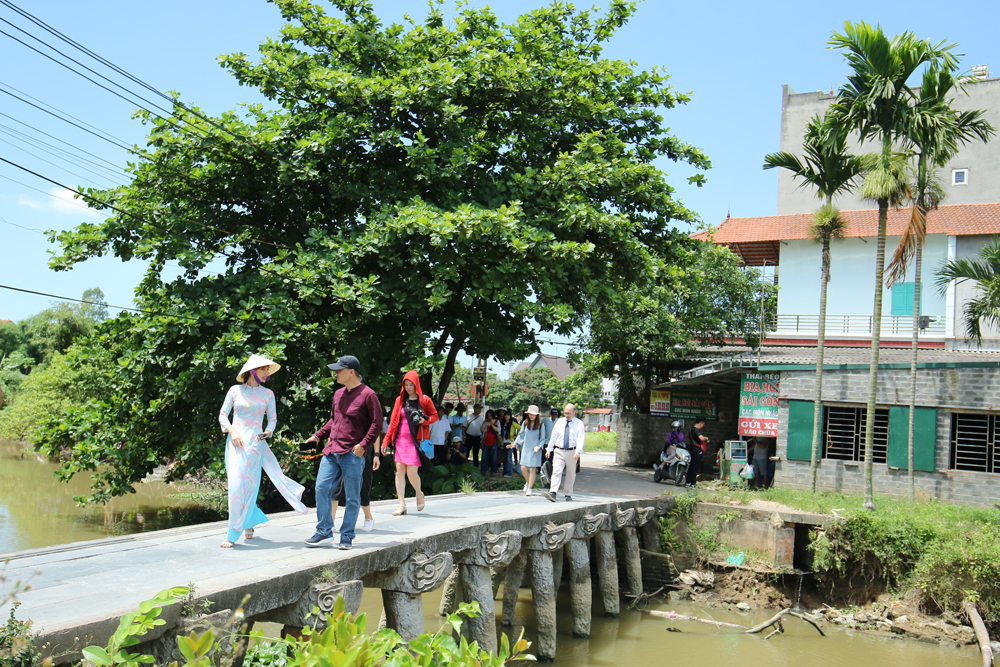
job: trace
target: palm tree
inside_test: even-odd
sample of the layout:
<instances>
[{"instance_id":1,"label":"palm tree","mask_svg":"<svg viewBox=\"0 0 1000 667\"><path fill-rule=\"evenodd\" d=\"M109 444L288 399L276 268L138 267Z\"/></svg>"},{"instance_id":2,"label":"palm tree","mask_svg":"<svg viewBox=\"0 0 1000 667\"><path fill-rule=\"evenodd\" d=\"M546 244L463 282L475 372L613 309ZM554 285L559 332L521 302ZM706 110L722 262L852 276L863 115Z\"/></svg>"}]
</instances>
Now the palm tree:
<instances>
[{"instance_id":1,"label":"palm tree","mask_svg":"<svg viewBox=\"0 0 1000 667\"><path fill-rule=\"evenodd\" d=\"M978 283L979 293L977 297L968 301L963 307L963 317L967 337L978 344L982 342L981 322L1000 328L1000 239L994 239L991 243L985 246L979 251L977 259L964 258L948 261L935 273L937 290L943 295L952 281L963 282L969 279Z\"/></svg>"},{"instance_id":2,"label":"palm tree","mask_svg":"<svg viewBox=\"0 0 1000 667\"><path fill-rule=\"evenodd\" d=\"M949 70L933 63L925 71L918 101L914 106L909 125L905 131L906 138L916 151L916 176L910 217L889 267L888 287L905 278L908 263L914 260L914 299L911 346L910 393L908 439L908 491L910 501L915 500L914 457L914 423L917 377L919 321L921 292L922 248L926 232L926 222L928 211L936 208L945 194L936 176L936 169L945 165L958 151L959 145L977 139L986 143L996 131L983 117L985 112L980 110L960 112L951 108L951 96L954 89L963 87L961 81Z\"/></svg>"},{"instance_id":3,"label":"palm tree","mask_svg":"<svg viewBox=\"0 0 1000 667\"><path fill-rule=\"evenodd\" d=\"M831 124L828 120L817 116L808 123L803 143L804 159L789 153L782 152L765 155L764 169L779 167L792 171L793 177L802 179L802 185L812 185L816 190L817 196L825 199L825 203L814 215L809 235L822 245L821 282L817 345L816 384L814 407L814 419L810 466L811 491L816 492L822 410L822 393L828 282L830 278L830 247L832 239L841 238L846 224L832 204L833 197L846 192L853 188L862 172L862 159L848 153L846 148L847 136L846 126Z\"/></svg>"},{"instance_id":4,"label":"palm tree","mask_svg":"<svg viewBox=\"0 0 1000 667\"><path fill-rule=\"evenodd\" d=\"M878 371L884 272L886 225L889 206L899 194L899 173L893 166L893 147L906 127L917 95L906 85L908 79L924 64L940 62L943 68L953 72L958 65L951 51L954 45L932 44L926 40L918 40L911 31L900 34L890 40L881 29L862 22L855 24L846 22L844 34L834 33L829 42L830 47L843 52L852 70L847 83L841 87L831 111L848 127L857 132L862 143L869 140L881 143L881 150L867 176L862 195L878 203L878 232L872 326L872 341L865 435L865 462L864 471L865 491L864 508L875 510L872 484L874 423L878 381Z\"/></svg>"}]
</instances>

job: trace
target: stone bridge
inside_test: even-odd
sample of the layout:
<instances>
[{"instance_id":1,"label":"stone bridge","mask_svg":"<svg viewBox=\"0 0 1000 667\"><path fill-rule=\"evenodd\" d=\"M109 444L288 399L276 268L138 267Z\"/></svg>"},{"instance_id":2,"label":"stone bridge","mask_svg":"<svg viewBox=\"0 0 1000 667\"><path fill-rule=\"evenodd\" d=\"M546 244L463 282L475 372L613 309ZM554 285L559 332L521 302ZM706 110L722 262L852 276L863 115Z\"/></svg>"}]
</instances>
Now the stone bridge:
<instances>
[{"instance_id":1,"label":"stone bridge","mask_svg":"<svg viewBox=\"0 0 1000 667\"><path fill-rule=\"evenodd\" d=\"M504 586L501 623L511 625L520 587L531 587L539 639L532 651L542 660L554 658L556 651L556 594L564 566L569 568L574 636L589 636L593 590L601 596L606 614L618 615L619 585L614 533L621 532L627 579L623 588L635 594L643 590L637 530L648 530L648 540L658 540L655 518L670 511L673 497L649 498L580 494L570 502L551 503L538 496L501 492L428 497L425 511L392 517L395 500L372 504L377 528L371 533L358 532L353 551L339 551L335 545L309 549L301 541L313 532L315 515L275 514L250 543L239 542L233 550L219 549L226 525L219 523L91 541L11 554L5 571L8 586L18 579L32 588L19 594L19 619L31 619L45 653L62 663L79 660L83 646L107 643L121 617L164 588L195 582L199 599L212 601L213 616L228 618L249 595L243 610L248 621L274 621L293 631L317 621L306 618L314 605L328 611L338 595L344 597L349 611L357 612L364 586L380 588L383 600L383 622L407 639L423 632L421 595L444 585L442 611L454 610L459 601L479 601L483 614L462 628L484 648L497 649L495 601L501 582ZM181 616L180 603L164 608L165 623L146 636L159 659L171 659L176 632L190 632L192 620ZM591 559L596 557L597 587L591 580Z\"/></svg>"}]
</instances>

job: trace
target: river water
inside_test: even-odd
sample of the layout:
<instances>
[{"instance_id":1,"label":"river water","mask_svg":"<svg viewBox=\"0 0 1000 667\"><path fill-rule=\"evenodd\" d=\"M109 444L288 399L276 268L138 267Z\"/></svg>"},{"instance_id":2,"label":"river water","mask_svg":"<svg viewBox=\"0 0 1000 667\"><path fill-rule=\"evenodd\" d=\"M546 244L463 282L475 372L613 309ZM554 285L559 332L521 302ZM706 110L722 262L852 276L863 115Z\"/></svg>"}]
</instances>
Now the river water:
<instances>
[{"instance_id":1,"label":"river water","mask_svg":"<svg viewBox=\"0 0 1000 667\"><path fill-rule=\"evenodd\" d=\"M685 664L703 667L782 667L786 666L855 667L862 665L904 665L908 667L972 667L982 662L975 648L952 649L910 641L894 640L831 628L827 637L819 637L813 628L795 619L785 619L786 634L765 641L761 635L747 636L734 629L718 629L709 625L668 620L624 609L618 620L601 617L597 598L590 639L573 639L567 591L564 587L558 599L558 641L556 667L648 667L665 664ZM27 549L217 520L221 517L193 502L171 496L188 490L182 485L149 482L136 486L137 494L113 500L107 507L77 506L72 497L89 493L89 474L62 484L52 475L58 465L39 459L34 452L23 450L23 443L0 440L0 554ZM742 614L701 607L692 603L651 603L648 608L751 626L770 617L773 611ZM527 640L534 642L534 614L529 590L522 589L515 617L516 627L504 629L514 639L523 627ZM369 618L369 629L375 630L382 609L381 595L377 589L365 589L361 609ZM437 614L441 591L423 595L426 631L440 629L443 621ZM273 637L281 628L268 624L258 626ZM496 612L499 620L502 606L497 601ZM668 625L682 632L667 632Z\"/></svg>"},{"instance_id":2,"label":"river water","mask_svg":"<svg viewBox=\"0 0 1000 667\"><path fill-rule=\"evenodd\" d=\"M176 498L172 495L192 490L181 485L152 482L136 485L136 494L114 499L105 506L79 506L73 501L74 496L89 495L90 474L78 475L67 483L60 482L53 474L59 465L44 460L24 443L0 439L0 554L28 549L134 533L218 520L223 517L194 501Z\"/></svg>"}]
</instances>

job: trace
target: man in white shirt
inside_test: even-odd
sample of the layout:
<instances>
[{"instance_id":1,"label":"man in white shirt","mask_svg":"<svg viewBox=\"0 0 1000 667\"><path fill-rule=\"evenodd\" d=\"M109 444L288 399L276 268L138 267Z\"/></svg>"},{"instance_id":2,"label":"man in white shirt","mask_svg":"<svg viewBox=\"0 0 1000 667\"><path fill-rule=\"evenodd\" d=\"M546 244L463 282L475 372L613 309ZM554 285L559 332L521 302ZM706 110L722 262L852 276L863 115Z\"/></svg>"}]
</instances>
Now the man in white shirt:
<instances>
[{"instance_id":1,"label":"man in white shirt","mask_svg":"<svg viewBox=\"0 0 1000 667\"><path fill-rule=\"evenodd\" d=\"M451 425L450 420L444 418L440 418L430 426L430 439L434 447L434 464L442 464L445 462L448 438L450 437Z\"/></svg>"},{"instance_id":2,"label":"man in white shirt","mask_svg":"<svg viewBox=\"0 0 1000 667\"><path fill-rule=\"evenodd\" d=\"M583 452L585 435L585 428L583 422L577 418L574 404L567 404L563 411L564 417L554 421L546 452L546 458L552 456L552 470L550 488L544 495L548 500L555 502L564 472L566 477L564 488L565 500L571 501L576 472L576 463Z\"/></svg>"},{"instance_id":3,"label":"man in white shirt","mask_svg":"<svg viewBox=\"0 0 1000 667\"><path fill-rule=\"evenodd\" d=\"M464 426L464 433L466 446L475 466L479 467L479 459L480 449L482 442L482 428L484 424L484 416L482 413L482 405L476 403L473 408L474 414L468 418Z\"/></svg>"}]
</instances>

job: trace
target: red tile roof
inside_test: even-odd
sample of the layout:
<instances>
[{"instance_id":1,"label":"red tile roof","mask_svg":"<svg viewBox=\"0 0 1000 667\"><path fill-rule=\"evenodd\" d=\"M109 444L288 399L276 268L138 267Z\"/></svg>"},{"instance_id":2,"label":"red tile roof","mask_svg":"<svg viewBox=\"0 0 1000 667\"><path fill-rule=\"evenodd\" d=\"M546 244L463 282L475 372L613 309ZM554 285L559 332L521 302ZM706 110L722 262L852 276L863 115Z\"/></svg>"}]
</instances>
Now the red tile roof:
<instances>
[{"instance_id":1,"label":"red tile roof","mask_svg":"<svg viewBox=\"0 0 1000 667\"><path fill-rule=\"evenodd\" d=\"M807 239L812 213L728 219L713 230L712 239L716 244L737 244L771 242L786 240ZM1000 202L979 204L945 205L929 212L927 218L927 233L959 236L1000 234ZM848 223L845 232L846 237L877 237L878 213L877 209L842 211ZM892 237L901 235L910 214L908 209L890 210L887 225L887 234ZM709 232L705 231L692 235L696 239L709 240Z\"/></svg>"}]
</instances>

